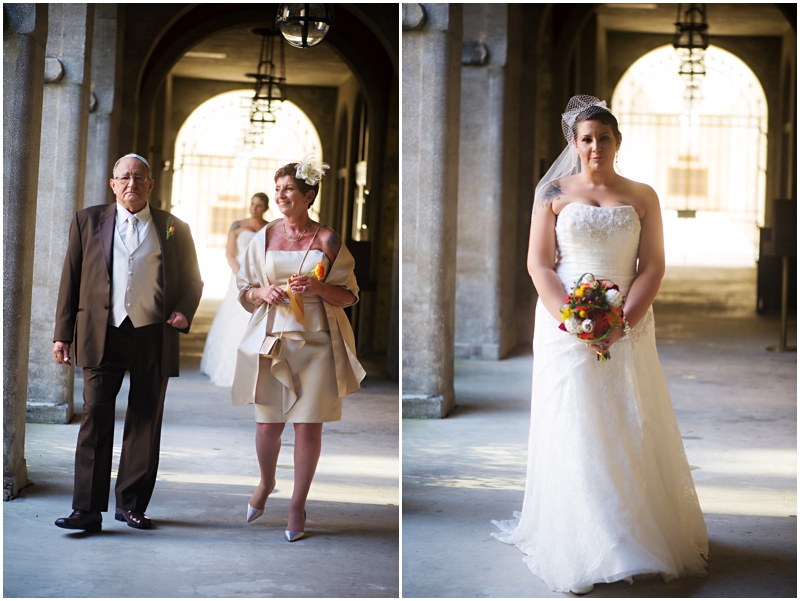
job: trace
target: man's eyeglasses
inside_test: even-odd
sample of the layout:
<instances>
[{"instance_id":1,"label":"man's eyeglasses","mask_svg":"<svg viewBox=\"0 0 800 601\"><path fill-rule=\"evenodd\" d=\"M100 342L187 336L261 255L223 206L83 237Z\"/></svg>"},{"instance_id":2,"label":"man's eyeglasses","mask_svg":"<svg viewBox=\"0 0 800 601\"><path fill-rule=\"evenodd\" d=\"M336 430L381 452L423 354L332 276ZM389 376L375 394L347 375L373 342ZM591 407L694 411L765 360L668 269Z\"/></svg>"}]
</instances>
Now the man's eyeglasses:
<instances>
[{"instance_id":1,"label":"man's eyeglasses","mask_svg":"<svg viewBox=\"0 0 800 601\"><path fill-rule=\"evenodd\" d=\"M130 175L124 175L119 177L115 177L114 180L121 184L126 185L133 179L133 181L136 185L140 185L146 182L149 178L142 175L136 174L132 176Z\"/></svg>"}]
</instances>

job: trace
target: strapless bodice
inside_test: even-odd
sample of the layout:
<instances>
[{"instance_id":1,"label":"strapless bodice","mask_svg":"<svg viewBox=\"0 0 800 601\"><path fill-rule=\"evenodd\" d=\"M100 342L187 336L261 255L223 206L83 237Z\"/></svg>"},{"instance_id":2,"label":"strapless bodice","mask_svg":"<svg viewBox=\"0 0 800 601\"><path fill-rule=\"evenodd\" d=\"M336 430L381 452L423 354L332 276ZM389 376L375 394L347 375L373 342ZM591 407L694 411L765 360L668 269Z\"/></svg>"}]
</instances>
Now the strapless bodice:
<instances>
[{"instance_id":1,"label":"strapless bodice","mask_svg":"<svg viewBox=\"0 0 800 601\"><path fill-rule=\"evenodd\" d=\"M252 240L256 233L247 229L243 229L237 236L236 240L237 254L237 262L241 263L241 261L248 246L251 240Z\"/></svg>"},{"instance_id":2,"label":"strapless bodice","mask_svg":"<svg viewBox=\"0 0 800 601\"><path fill-rule=\"evenodd\" d=\"M310 250L304 260L305 251L268 250L266 254L266 272L268 280L284 288L290 277L295 274L305 274L311 270L321 261L327 275L330 265L327 257L322 250ZM278 331L282 328L286 331L328 331L328 325L321 299L315 295L305 294L303 298L305 309L305 327L296 322L288 301L283 305L277 307L278 311L271 311L268 328L272 331ZM285 326L282 325L285 318Z\"/></svg>"},{"instance_id":3,"label":"strapless bodice","mask_svg":"<svg viewBox=\"0 0 800 601\"><path fill-rule=\"evenodd\" d=\"M567 291L581 275L588 272L599 278L611 280L619 286L623 294L627 293L637 272L637 263L641 226L638 214L633 206L601 207L572 203L564 207L558 216L556 226L556 271Z\"/></svg>"}]
</instances>

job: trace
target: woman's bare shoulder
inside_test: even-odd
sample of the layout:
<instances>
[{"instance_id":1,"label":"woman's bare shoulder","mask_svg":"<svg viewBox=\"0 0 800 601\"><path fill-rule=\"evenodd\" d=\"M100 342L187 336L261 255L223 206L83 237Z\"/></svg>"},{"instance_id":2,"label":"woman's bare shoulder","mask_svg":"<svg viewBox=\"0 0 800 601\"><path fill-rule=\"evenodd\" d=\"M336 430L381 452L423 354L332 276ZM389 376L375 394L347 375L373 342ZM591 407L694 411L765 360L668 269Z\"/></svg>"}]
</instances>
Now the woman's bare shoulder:
<instances>
[{"instance_id":1,"label":"woman's bare shoulder","mask_svg":"<svg viewBox=\"0 0 800 601\"><path fill-rule=\"evenodd\" d=\"M660 205L657 193L650 185L625 178L623 178L624 192L624 196L630 199L630 203L634 206L641 217L643 217L651 210L660 210Z\"/></svg>"},{"instance_id":2,"label":"woman's bare shoulder","mask_svg":"<svg viewBox=\"0 0 800 601\"><path fill-rule=\"evenodd\" d=\"M342 244L341 237L331 228L320 224L320 229L318 238L326 253L336 256L341 248Z\"/></svg>"},{"instance_id":3,"label":"woman's bare shoulder","mask_svg":"<svg viewBox=\"0 0 800 601\"><path fill-rule=\"evenodd\" d=\"M648 207L659 204L658 196L655 190L648 184L631 180L627 180L631 191L630 193L632 197L644 203Z\"/></svg>"},{"instance_id":4,"label":"woman's bare shoulder","mask_svg":"<svg viewBox=\"0 0 800 601\"><path fill-rule=\"evenodd\" d=\"M545 184L538 192L535 197L534 202L533 213L536 214L541 212L545 209L553 210L553 204L563 197L565 187L569 187L568 177L565 178L553 180Z\"/></svg>"},{"instance_id":5,"label":"woman's bare shoulder","mask_svg":"<svg viewBox=\"0 0 800 601\"><path fill-rule=\"evenodd\" d=\"M550 182L544 185L539 191L534 201L534 215L539 210L543 208L549 208L554 214L558 214L563 207L570 202L573 195L576 184L577 175L570 175Z\"/></svg>"},{"instance_id":6,"label":"woman's bare shoulder","mask_svg":"<svg viewBox=\"0 0 800 601\"><path fill-rule=\"evenodd\" d=\"M623 193L642 198L655 194L655 192L650 185L630 179L621 175L617 174L617 183L614 187Z\"/></svg>"}]
</instances>

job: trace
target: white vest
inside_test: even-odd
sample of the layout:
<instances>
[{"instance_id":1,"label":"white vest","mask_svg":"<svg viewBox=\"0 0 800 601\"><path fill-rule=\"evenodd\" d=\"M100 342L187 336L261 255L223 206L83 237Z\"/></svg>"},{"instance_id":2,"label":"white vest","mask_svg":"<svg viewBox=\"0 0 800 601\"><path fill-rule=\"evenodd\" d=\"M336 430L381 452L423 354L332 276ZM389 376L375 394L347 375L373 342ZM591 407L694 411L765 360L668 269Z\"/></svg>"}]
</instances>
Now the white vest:
<instances>
[{"instance_id":1,"label":"white vest","mask_svg":"<svg viewBox=\"0 0 800 601\"><path fill-rule=\"evenodd\" d=\"M155 223L151 222L146 235L137 248L130 254L126 248L118 228L114 227L112 298L111 310L109 314L109 324L119 327L128 315L134 327L140 327L163 321L167 318L163 315L164 297L163 284L161 280L161 250L155 228Z\"/></svg>"}]
</instances>

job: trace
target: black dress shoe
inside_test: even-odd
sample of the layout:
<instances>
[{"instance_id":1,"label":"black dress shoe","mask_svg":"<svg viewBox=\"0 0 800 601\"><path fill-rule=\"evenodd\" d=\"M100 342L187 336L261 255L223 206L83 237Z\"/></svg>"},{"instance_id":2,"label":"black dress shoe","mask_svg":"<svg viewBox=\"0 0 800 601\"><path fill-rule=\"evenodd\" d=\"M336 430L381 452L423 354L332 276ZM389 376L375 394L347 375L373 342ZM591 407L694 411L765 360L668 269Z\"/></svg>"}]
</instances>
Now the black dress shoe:
<instances>
[{"instance_id":1,"label":"black dress shoe","mask_svg":"<svg viewBox=\"0 0 800 601\"><path fill-rule=\"evenodd\" d=\"M149 517L144 514L145 513L118 508L115 509L115 519L118 521L126 521L129 527L140 529L150 529L153 525Z\"/></svg>"},{"instance_id":2,"label":"black dress shoe","mask_svg":"<svg viewBox=\"0 0 800 601\"><path fill-rule=\"evenodd\" d=\"M69 517L64 518L60 518L55 521L56 526L67 529L83 530L89 532L97 532L102 530L102 516L100 512L93 512L75 509Z\"/></svg>"}]
</instances>

